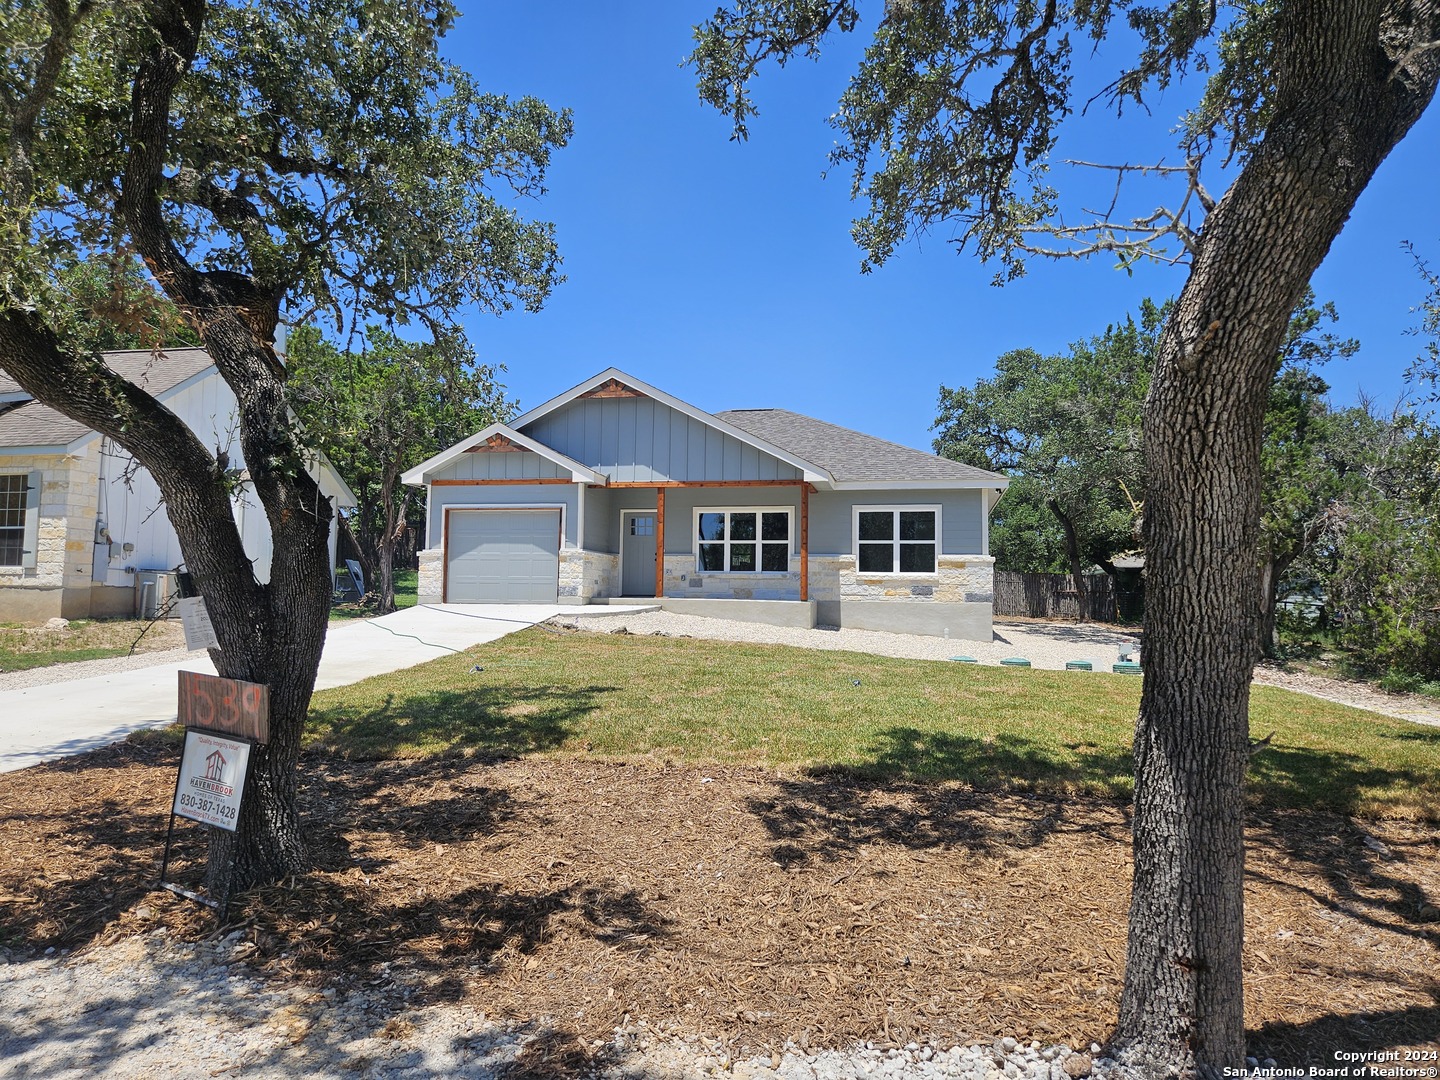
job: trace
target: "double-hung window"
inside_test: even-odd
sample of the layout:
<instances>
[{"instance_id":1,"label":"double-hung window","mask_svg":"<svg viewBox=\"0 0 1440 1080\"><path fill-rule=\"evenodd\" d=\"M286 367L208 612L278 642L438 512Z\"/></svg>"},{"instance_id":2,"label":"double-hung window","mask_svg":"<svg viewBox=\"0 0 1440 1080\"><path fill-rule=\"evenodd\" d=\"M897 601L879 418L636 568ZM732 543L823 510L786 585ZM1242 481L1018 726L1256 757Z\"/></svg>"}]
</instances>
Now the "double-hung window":
<instances>
[{"instance_id":1,"label":"double-hung window","mask_svg":"<svg viewBox=\"0 0 1440 1080\"><path fill-rule=\"evenodd\" d=\"M19 567L26 564L25 556L27 525L27 498L29 479L27 474L0 474L0 567Z\"/></svg>"},{"instance_id":2,"label":"double-hung window","mask_svg":"<svg viewBox=\"0 0 1440 1080\"><path fill-rule=\"evenodd\" d=\"M857 568L860 573L877 574L932 574L937 571L940 510L938 506L903 506L899 507L857 507L855 522Z\"/></svg>"},{"instance_id":3,"label":"double-hung window","mask_svg":"<svg viewBox=\"0 0 1440 1080\"><path fill-rule=\"evenodd\" d=\"M696 572L718 573L733 572L788 572L791 546L793 512L788 508L701 508L696 510Z\"/></svg>"}]
</instances>

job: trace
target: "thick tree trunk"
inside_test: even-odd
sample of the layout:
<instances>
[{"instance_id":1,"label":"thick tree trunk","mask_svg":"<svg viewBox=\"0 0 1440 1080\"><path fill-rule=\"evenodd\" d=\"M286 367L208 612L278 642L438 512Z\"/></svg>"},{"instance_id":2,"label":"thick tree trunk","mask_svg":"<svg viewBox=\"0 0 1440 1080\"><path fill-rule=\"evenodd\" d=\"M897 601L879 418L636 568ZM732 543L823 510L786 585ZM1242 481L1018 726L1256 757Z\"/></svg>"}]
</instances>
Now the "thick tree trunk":
<instances>
[{"instance_id":1,"label":"thick tree trunk","mask_svg":"<svg viewBox=\"0 0 1440 1080\"><path fill-rule=\"evenodd\" d=\"M379 600L378 614L384 615L395 611L394 576L394 561L397 509L395 501L395 487L398 482L398 473L387 472L382 481L380 503L383 514L383 527L381 531L377 564L377 589Z\"/></svg>"},{"instance_id":2,"label":"thick tree trunk","mask_svg":"<svg viewBox=\"0 0 1440 1080\"><path fill-rule=\"evenodd\" d=\"M1057 500L1049 499L1047 506L1060 523L1064 532L1067 556L1070 565L1073 584L1077 598L1078 620L1082 622L1087 621L1086 598L1085 587L1080 555L1078 536L1073 521L1061 509Z\"/></svg>"},{"instance_id":3,"label":"thick tree trunk","mask_svg":"<svg viewBox=\"0 0 1440 1080\"><path fill-rule=\"evenodd\" d=\"M172 95L193 59L206 13L204 0L160 0L150 10L156 37L134 75L125 170L118 207L123 227L165 291L190 316L218 370L237 397L240 445L273 539L269 583L258 583L239 537L231 507L232 480L194 433L153 397L109 371L97 357L72 354L38 316L15 308L0 311L0 364L34 396L113 439L150 471L163 496L186 563L212 617L220 647L210 653L220 675L270 686L270 743L254 751L237 833L211 830L211 886L216 892L245 887L306 869L294 789L299 746L326 628L330 587L328 531L332 508L310 475L285 399L282 370L271 348L280 299L245 275L227 271L202 272L190 265L173 242L162 210Z\"/></svg>"},{"instance_id":4,"label":"thick tree trunk","mask_svg":"<svg viewBox=\"0 0 1440 1080\"><path fill-rule=\"evenodd\" d=\"M1277 560L1270 558L1262 561L1260 572L1259 597L1260 609L1257 617L1256 636L1256 660L1275 657L1277 644L1276 635L1279 582L1284 571Z\"/></svg>"},{"instance_id":5,"label":"thick tree trunk","mask_svg":"<svg viewBox=\"0 0 1440 1080\"><path fill-rule=\"evenodd\" d=\"M1123 1060L1147 1069L1212 1074L1243 1063L1243 785L1247 763L1248 705L1258 609L1259 476L1264 411L1288 316L1375 169L1423 110L1435 90L1435 56L1416 52L1401 77L1393 77L1397 55L1434 36L1435 15L1387 6L1421 23L1404 42L1381 20L1387 4L1331 1L1284 5L1277 27L1278 82L1268 134L1207 221L1189 278L1165 329L1145 415L1147 598L1144 689L1135 734L1134 875L1125 982L1113 1050Z\"/></svg>"}]
</instances>

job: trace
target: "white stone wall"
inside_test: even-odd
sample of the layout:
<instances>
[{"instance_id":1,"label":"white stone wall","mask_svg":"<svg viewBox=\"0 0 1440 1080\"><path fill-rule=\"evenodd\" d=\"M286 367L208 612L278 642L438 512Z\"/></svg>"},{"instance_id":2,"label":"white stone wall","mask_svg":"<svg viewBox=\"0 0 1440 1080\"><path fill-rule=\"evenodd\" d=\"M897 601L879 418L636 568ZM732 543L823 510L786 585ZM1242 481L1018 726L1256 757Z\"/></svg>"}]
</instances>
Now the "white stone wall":
<instances>
[{"instance_id":1,"label":"white stone wall","mask_svg":"<svg viewBox=\"0 0 1440 1080\"><path fill-rule=\"evenodd\" d=\"M567 549L560 552L559 567L559 588L558 595L562 602L571 599L583 601L598 597L612 597L618 595L619 565L619 556L615 554L598 553L576 549Z\"/></svg>"},{"instance_id":2,"label":"white stone wall","mask_svg":"<svg viewBox=\"0 0 1440 1080\"><path fill-rule=\"evenodd\" d=\"M420 603L430 603L439 602L443 593L443 549L431 548L418 552L417 598Z\"/></svg>"},{"instance_id":3,"label":"white stone wall","mask_svg":"<svg viewBox=\"0 0 1440 1080\"><path fill-rule=\"evenodd\" d=\"M908 602L993 603L993 558L979 555L940 555L936 574L898 575L861 574L856 569L854 555L811 557L809 570L810 598L818 600L891 600Z\"/></svg>"},{"instance_id":4,"label":"white stone wall","mask_svg":"<svg viewBox=\"0 0 1440 1080\"><path fill-rule=\"evenodd\" d=\"M26 568L0 566L0 586L75 589L88 595L92 579L98 491L99 443L98 439L75 455L40 455L6 456L0 460L6 472L40 472L39 515L35 566Z\"/></svg>"},{"instance_id":5,"label":"white stone wall","mask_svg":"<svg viewBox=\"0 0 1440 1080\"><path fill-rule=\"evenodd\" d=\"M789 573L696 573L694 555L666 555L664 578L664 595L668 597L698 599L798 600L800 595L800 561L798 556L791 555Z\"/></svg>"}]
</instances>

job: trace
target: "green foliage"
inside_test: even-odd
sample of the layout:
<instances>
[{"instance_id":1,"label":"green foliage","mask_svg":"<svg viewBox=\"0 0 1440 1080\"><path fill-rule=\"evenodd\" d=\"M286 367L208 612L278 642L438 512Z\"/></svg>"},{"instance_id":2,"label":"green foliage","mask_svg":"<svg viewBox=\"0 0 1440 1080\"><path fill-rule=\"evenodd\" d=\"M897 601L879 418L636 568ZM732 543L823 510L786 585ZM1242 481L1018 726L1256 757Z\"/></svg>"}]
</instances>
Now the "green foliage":
<instances>
[{"instance_id":1,"label":"green foliage","mask_svg":"<svg viewBox=\"0 0 1440 1080\"><path fill-rule=\"evenodd\" d=\"M995 509L990 546L1001 569L1031 572L1067 572L1071 566L1062 517L1077 531L1077 556L1084 564L1103 564L1137 545L1137 516L1146 494L1142 466L1141 415L1160 332L1169 308L1145 301L1137 322L1133 317L1061 355L1043 357L1031 350L1016 350L999 358L995 377L955 391L942 386L935 449L944 456L1009 473L1013 482ZM1333 302L1317 305L1313 292L1307 292L1292 315L1269 403L1262 457L1262 560L1272 567L1275 581L1318 540L1355 469L1346 449L1336 441L1335 419L1326 399L1329 387L1313 368L1358 351L1358 341L1337 339L1323 328L1338 318Z\"/></svg>"},{"instance_id":2,"label":"green foliage","mask_svg":"<svg viewBox=\"0 0 1440 1080\"><path fill-rule=\"evenodd\" d=\"M1440 515L1440 429L1409 415L1381 421L1362 410L1353 410L1348 419L1369 451L1360 464L1363 483L1357 484L1333 537L1333 570L1326 576L1327 598L1339 642L1350 650L1357 666L1370 672L1440 681Z\"/></svg>"},{"instance_id":3,"label":"green foliage","mask_svg":"<svg viewBox=\"0 0 1440 1080\"><path fill-rule=\"evenodd\" d=\"M1075 343L1068 353L1045 357L1027 348L1006 353L997 360L995 378L979 380L973 388L941 388L934 447L937 454L1010 474L1013 482L996 507L990 547L1000 569L1033 572L1071 571L1073 563L1103 563L1136 546L1135 500L1142 499L1141 414L1159 334L1167 309L1145 301L1138 324L1132 317L1089 340ZM1075 533L1073 551L1067 539L1066 522Z\"/></svg>"},{"instance_id":4,"label":"green foliage","mask_svg":"<svg viewBox=\"0 0 1440 1080\"><path fill-rule=\"evenodd\" d=\"M481 91L467 72L442 58L438 44L457 14L446 0L221 0L204 5L197 57L177 83L160 182L163 224L178 251L198 269L247 275L261 294L300 316L319 308L339 323L379 317L402 323L417 318L439 333L462 306L537 308L559 276L552 225L524 220L501 194L540 195L551 152L571 135L570 116L529 97L515 101ZM0 295L4 303L40 308L62 329L75 299L61 271L94 257L123 258L129 243L119 216L140 148L127 145L132 84L157 33L174 18L167 5L55 5L68 14L61 31L34 5L6 5L0 19L6 59L0 82L11 105L1 124ZM48 78L54 87L32 119L24 111ZM46 70L47 36L60 62Z\"/></svg>"},{"instance_id":5,"label":"green foliage","mask_svg":"<svg viewBox=\"0 0 1440 1080\"><path fill-rule=\"evenodd\" d=\"M380 611L394 610L395 599L388 567L398 526L402 526L417 492L398 483L401 473L477 430L515 415L515 406L505 396L496 367L478 364L465 339L451 333L427 344L407 341L374 325L368 329L359 351L341 350L312 327L299 328L289 337L289 387L294 405L315 445L326 454L356 494L359 504L352 523L381 590Z\"/></svg>"},{"instance_id":6,"label":"green foliage","mask_svg":"<svg viewBox=\"0 0 1440 1080\"><path fill-rule=\"evenodd\" d=\"M59 273L59 289L69 300L61 312L68 321L61 334L84 351L158 348L202 345L198 332L173 301L157 288L139 261L130 255L97 262L76 262Z\"/></svg>"},{"instance_id":7,"label":"green foliage","mask_svg":"<svg viewBox=\"0 0 1440 1080\"><path fill-rule=\"evenodd\" d=\"M1419 324L1410 330L1422 339L1421 351L1406 373L1407 381L1422 388L1431 402L1440 402L1440 276L1425 259L1421 258L1413 244L1407 242L1404 246L1414 260L1416 269L1428 290L1426 298L1415 310L1421 318Z\"/></svg>"}]
</instances>

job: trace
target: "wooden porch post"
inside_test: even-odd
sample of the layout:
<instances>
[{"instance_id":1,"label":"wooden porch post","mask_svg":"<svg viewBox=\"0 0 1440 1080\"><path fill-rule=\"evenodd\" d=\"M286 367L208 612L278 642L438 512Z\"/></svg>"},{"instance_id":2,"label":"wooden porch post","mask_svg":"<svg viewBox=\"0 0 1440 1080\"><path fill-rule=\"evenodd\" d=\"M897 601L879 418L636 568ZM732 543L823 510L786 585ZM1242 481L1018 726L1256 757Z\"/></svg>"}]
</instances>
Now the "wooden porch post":
<instances>
[{"instance_id":1,"label":"wooden porch post","mask_svg":"<svg viewBox=\"0 0 1440 1080\"><path fill-rule=\"evenodd\" d=\"M665 486L657 487L656 561L655 570L655 596L659 598L663 597L665 543Z\"/></svg>"},{"instance_id":2,"label":"wooden porch post","mask_svg":"<svg viewBox=\"0 0 1440 1080\"><path fill-rule=\"evenodd\" d=\"M809 495L810 487L809 483L802 483L801 488L800 554L800 598L802 602L808 600L808 533Z\"/></svg>"}]
</instances>

